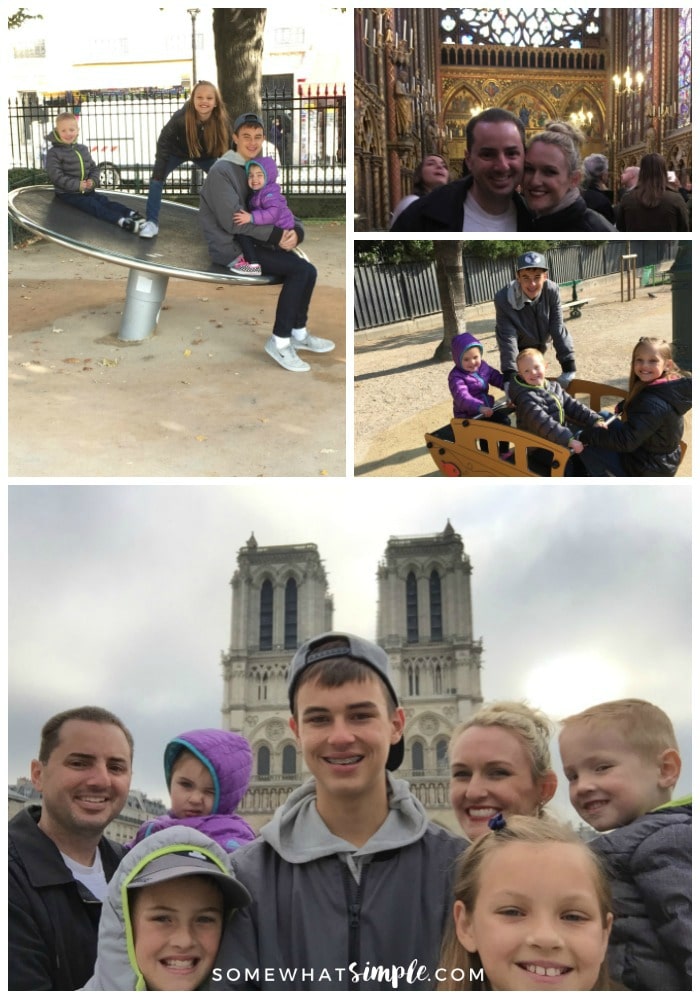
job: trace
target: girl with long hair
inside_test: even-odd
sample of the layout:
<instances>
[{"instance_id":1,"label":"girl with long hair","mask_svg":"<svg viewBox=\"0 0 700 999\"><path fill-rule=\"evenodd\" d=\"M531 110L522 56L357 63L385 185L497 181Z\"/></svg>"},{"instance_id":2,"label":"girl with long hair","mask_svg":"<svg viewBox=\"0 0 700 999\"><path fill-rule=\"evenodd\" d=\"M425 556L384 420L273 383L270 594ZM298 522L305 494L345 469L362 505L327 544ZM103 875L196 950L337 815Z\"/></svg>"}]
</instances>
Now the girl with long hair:
<instances>
[{"instance_id":1,"label":"girl with long hair","mask_svg":"<svg viewBox=\"0 0 700 999\"><path fill-rule=\"evenodd\" d=\"M692 386L690 374L681 370L673 359L671 345L660 337L641 337L633 349L627 399L617 406L618 418L603 428L597 427L583 428L578 437L586 446L580 457L589 475L673 477L681 462L681 442L684 430L684 415L692 407Z\"/></svg>"},{"instance_id":2,"label":"girl with long hair","mask_svg":"<svg viewBox=\"0 0 700 999\"><path fill-rule=\"evenodd\" d=\"M453 922L446 932L436 975L438 991L579 991L612 989L605 958L612 921L612 901L607 881L600 862L570 827L546 818L516 816L505 820L500 816L492 822L492 828L466 851L459 863L454 892Z\"/></svg>"},{"instance_id":3,"label":"girl with long hair","mask_svg":"<svg viewBox=\"0 0 700 999\"><path fill-rule=\"evenodd\" d=\"M192 161L207 173L214 161L230 149L232 135L228 114L217 88L209 81L199 81L194 88L188 100L170 119L163 128L158 138L155 163L149 187L146 209L146 223L138 234L146 239L158 235L158 223L164 183L169 174L184 162Z\"/></svg>"}]
</instances>

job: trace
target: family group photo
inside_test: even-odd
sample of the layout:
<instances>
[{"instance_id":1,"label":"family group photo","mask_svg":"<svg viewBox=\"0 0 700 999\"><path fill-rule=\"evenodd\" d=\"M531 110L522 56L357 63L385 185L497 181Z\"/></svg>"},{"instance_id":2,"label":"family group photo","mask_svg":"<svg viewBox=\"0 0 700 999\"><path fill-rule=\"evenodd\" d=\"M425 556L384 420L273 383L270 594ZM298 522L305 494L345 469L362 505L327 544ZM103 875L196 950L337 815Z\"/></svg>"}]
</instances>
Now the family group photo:
<instances>
[{"instance_id":1,"label":"family group photo","mask_svg":"<svg viewBox=\"0 0 700 999\"><path fill-rule=\"evenodd\" d=\"M398 483L379 483L370 496L361 482L308 483L315 524L293 525L264 483L196 488L105 485L98 507L91 486L13 486L10 491L9 980L10 990L167 991L554 991L691 989L691 599L690 490L622 484L617 491L557 490L544 501L524 483L505 491L485 482L457 505L435 481L408 500ZM663 555L650 564L650 523L663 531ZM612 594L631 619L609 611ZM95 614L104 622L99 631L84 626Z\"/></svg>"}]
</instances>

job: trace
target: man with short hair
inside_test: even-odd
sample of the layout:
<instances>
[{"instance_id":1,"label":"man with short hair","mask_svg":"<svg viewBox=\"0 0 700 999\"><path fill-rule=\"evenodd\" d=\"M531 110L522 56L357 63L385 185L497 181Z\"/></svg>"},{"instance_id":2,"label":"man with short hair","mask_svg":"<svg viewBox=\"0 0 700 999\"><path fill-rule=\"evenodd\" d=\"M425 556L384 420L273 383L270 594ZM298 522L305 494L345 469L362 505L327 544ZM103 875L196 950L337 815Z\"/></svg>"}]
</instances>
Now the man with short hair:
<instances>
[{"instance_id":1,"label":"man with short hair","mask_svg":"<svg viewBox=\"0 0 700 999\"><path fill-rule=\"evenodd\" d=\"M43 727L38 758L31 762L31 777L34 787L42 793L42 806L28 806L9 822L9 989L14 991L79 990L92 975L96 956L99 917L108 882L126 851L103 836L105 828L121 811L127 799L131 778L134 739L118 717L100 707L85 706L54 715Z\"/></svg>"},{"instance_id":2,"label":"man with short hair","mask_svg":"<svg viewBox=\"0 0 700 999\"><path fill-rule=\"evenodd\" d=\"M640 169L638 166L628 166L621 172L621 183L620 198L626 193L634 189L637 185Z\"/></svg>"},{"instance_id":3,"label":"man with short hair","mask_svg":"<svg viewBox=\"0 0 700 999\"><path fill-rule=\"evenodd\" d=\"M467 153L465 160L469 176L438 188L409 206L396 219L391 231L509 232L528 229L531 217L523 199L516 190L523 180L525 131L521 120L506 109L490 108L471 119L466 129Z\"/></svg>"},{"instance_id":4,"label":"man with short hair","mask_svg":"<svg viewBox=\"0 0 700 999\"><path fill-rule=\"evenodd\" d=\"M420 802L412 795L408 782L391 776L403 759L404 711L399 707L386 653L377 644L346 633L326 633L302 644L288 670L291 727L312 777L292 793L261 832L261 839L240 848L231 856L236 875L254 898L249 910L238 912L225 931L210 988L281 990L426 989L438 964L440 944L447 920L452 917L454 862L466 845L462 839L429 821ZM393 967L396 985L386 978ZM384 977L362 977L373 972Z\"/></svg>"},{"instance_id":5,"label":"man with short hair","mask_svg":"<svg viewBox=\"0 0 700 999\"><path fill-rule=\"evenodd\" d=\"M552 343L562 371L556 380L565 389L576 375L576 367L573 342L564 322L559 286L548 278L548 266L546 258L538 252L528 251L519 257L516 264L516 279L495 295L496 323L496 336L500 354L500 363L505 385L517 374L516 358L519 352L527 348L534 348L544 355L548 345Z\"/></svg>"},{"instance_id":6,"label":"man with short hair","mask_svg":"<svg viewBox=\"0 0 700 999\"><path fill-rule=\"evenodd\" d=\"M242 251L236 240L237 232L255 239L257 260L264 274L281 277L282 289L279 295L273 329L264 349L271 358L288 371L305 372L311 368L296 352L302 350L325 354L335 348L334 342L311 334L306 327L309 307L317 276L316 268L306 259L293 252L305 233L298 219L294 229L284 230L276 226L234 222L234 214L246 210L249 190L245 165L262 154L265 127L256 113L239 115L233 126L234 150L230 150L217 160L211 168L201 189L199 218L212 262L230 269Z\"/></svg>"}]
</instances>

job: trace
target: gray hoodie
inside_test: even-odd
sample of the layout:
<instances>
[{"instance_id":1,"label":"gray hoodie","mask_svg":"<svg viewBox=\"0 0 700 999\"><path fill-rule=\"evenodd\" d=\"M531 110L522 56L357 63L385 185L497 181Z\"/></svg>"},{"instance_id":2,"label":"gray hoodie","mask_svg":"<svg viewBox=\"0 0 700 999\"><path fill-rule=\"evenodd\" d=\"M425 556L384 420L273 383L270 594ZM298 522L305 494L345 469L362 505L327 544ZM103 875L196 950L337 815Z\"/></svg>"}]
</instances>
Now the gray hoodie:
<instances>
[{"instance_id":1,"label":"gray hoodie","mask_svg":"<svg viewBox=\"0 0 700 999\"><path fill-rule=\"evenodd\" d=\"M451 916L454 864L466 841L429 821L421 804L411 793L408 783L387 773L389 812L383 824L364 846L359 848L331 833L317 812L315 783L313 778L296 790L262 831L260 840L240 848L231 858L238 878L254 897L250 908L238 912L225 931L209 988L217 990L373 990L392 987L386 979L365 977L395 967L397 989L425 989L436 966L445 922Z\"/></svg>"},{"instance_id":2,"label":"gray hoodie","mask_svg":"<svg viewBox=\"0 0 700 999\"><path fill-rule=\"evenodd\" d=\"M174 826L153 834L139 843L125 855L109 884L108 894L103 903L99 927L97 957L94 973L82 990L99 991L145 991L147 986L136 962L131 921L124 909L128 885L150 859L157 855L173 852L177 846L190 845L195 850L208 856L226 875L232 875L229 854L210 838L196 830L182 826Z\"/></svg>"}]
</instances>

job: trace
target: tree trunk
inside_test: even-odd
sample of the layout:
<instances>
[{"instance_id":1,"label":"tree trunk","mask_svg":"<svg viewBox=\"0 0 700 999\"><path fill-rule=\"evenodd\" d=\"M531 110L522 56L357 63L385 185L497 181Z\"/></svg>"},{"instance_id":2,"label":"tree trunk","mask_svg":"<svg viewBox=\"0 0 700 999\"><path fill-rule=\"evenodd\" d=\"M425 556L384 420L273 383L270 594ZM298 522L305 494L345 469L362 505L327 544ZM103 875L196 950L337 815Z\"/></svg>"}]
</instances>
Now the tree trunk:
<instances>
[{"instance_id":1,"label":"tree trunk","mask_svg":"<svg viewBox=\"0 0 700 999\"><path fill-rule=\"evenodd\" d=\"M433 244L435 257L439 295L443 314L444 334L443 339L434 352L433 359L437 361L444 361L452 359L451 342L455 335L464 331L466 307L462 255L463 241L434 240Z\"/></svg>"},{"instance_id":2,"label":"tree trunk","mask_svg":"<svg viewBox=\"0 0 700 999\"><path fill-rule=\"evenodd\" d=\"M244 9L213 8L213 27L218 78L218 86L232 122L241 114L250 112L261 113L263 37L267 8Z\"/></svg>"}]
</instances>

